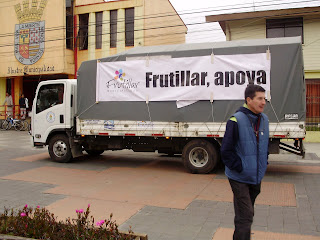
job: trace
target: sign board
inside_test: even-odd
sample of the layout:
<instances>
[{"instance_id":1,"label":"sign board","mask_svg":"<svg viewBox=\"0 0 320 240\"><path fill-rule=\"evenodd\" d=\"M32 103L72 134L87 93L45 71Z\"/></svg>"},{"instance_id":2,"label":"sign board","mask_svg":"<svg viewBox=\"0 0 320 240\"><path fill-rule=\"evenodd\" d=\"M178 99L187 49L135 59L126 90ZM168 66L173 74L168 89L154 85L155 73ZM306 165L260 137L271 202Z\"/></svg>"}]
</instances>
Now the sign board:
<instances>
[{"instance_id":1,"label":"sign board","mask_svg":"<svg viewBox=\"0 0 320 240\"><path fill-rule=\"evenodd\" d=\"M220 55L206 56L163 59L151 59L127 61L109 62L97 62L96 97L96 101L178 101L217 100L244 100L244 90L248 84L256 84L262 86L266 91L270 91L270 57L268 60L266 52L257 54Z\"/></svg>"}]
</instances>

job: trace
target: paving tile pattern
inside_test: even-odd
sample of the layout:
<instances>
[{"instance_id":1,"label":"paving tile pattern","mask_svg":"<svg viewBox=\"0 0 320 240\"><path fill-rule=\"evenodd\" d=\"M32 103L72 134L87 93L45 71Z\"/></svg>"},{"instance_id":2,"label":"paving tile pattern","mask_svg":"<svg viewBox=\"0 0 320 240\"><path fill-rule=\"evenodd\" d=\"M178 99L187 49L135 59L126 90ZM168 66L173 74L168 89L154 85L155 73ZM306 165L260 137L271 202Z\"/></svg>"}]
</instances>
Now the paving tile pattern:
<instances>
[{"instance_id":1,"label":"paving tile pattern","mask_svg":"<svg viewBox=\"0 0 320 240\"><path fill-rule=\"evenodd\" d=\"M31 149L30 137L25 132L5 131L0 131L0 212L4 206L15 208L21 207L27 204L33 206L39 205L47 207L62 218L75 216L75 208L84 208L90 203L92 207L92 212L97 219L103 219L112 211L122 230L127 230L130 225L135 232L147 233L151 240L190 239L205 240L228 239L218 234L225 233L227 237L232 235L233 221L234 215L229 186L222 169L215 170L213 174L205 175L194 175L186 173L181 163L180 157L171 158L153 153L134 153L130 151L108 152L99 157L94 158L87 155L69 164L59 164L50 160L46 149ZM319 154L306 154L306 161L300 161L301 157L285 154L273 158L269 165L269 170L263 182L264 189L257 199L253 228L255 234L253 239L320 239L320 171ZM320 149L317 145L312 145L313 149ZM293 159L294 164L287 161Z\"/></svg>"},{"instance_id":2,"label":"paving tile pattern","mask_svg":"<svg viewBox=\"0 0 320 240\"><path fill-rule=\"evenodd\" d=\"M290 234L274 233L270 232L256 231L255 230L252 232L251 239L254 240L303 240L319 240L319 237L302 235L296 234ZM232 239L233 231L232 229L224 228L219 228L216 233L212 240L228 239Z\"/></svg>"},{"instance_id":3,"label":"paving tile pattern","mask_svg":"<svg viewBox=\"0 0 320 240\"><path fill-rule=\"evenodd\" d=\"M43 192L55 186L50 184L32 183L20 181L12 181L0 179L0 212L3 212L4 208L13 209L21 208L27 204L30 206L35 207L39 205L42 207L47 206L55 202L64 198L64 195L50 194L44 194Z\"/></svg>"},{"instance_id":4,"label":"paving tile pattern","mask_svg":"<svg viewBox=\"0 0 320 240\"><path fill-rule=\"evenodd\" d=\"M293 184L285 183L279 183L263 181L261 188L261 193L257 199L256 204L272 205L287 206L296 206L296 200L294 186ZM211 181L209 185L199 194L198 199L218 201L224 201L233 202L233 196L228 180L216 179L213 181Z\"/></svg>"},{"instance_id":5,"label":"paving tile pattern","mask_svg":"<svg viewBox=\"0 0 320 240\"><path fill-rule=\"evenodd\" d=\"M147 206L142 209L123 224L121 225L121 229L127 229L130 225L136 232L147 232L150 240L163 239L188 239L192 240L207 239L211 239L219 227L226 228L233 228L234 211L232 203L213 201L195 200L184 210L172 209ZM252 229L258 231L315 236L318 237L313 239L320 239L320 233L317 229L316 218L319 214L315 215L308 211L302 214L304 210L294 207L271 206L263 205L256 205L254 221ZM187 229L191 227L192 234L182 229ZM162 232L164 228L166 232Z\"/></svg>"}]
</instances>

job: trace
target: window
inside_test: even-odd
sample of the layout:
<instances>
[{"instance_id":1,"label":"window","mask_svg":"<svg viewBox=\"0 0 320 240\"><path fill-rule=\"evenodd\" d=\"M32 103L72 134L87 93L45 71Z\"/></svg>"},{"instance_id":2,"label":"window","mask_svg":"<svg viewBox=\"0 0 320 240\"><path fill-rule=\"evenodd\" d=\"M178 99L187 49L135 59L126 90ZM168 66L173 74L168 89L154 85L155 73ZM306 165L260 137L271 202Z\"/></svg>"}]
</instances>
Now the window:
<instances>
[{"instance_id":1,"label":"window","mask_svg":"<svg viewBox=\"0 0 320 240\"><path fill-rule=\"evenodd\" d=\"M101 49L102 47L102 19L103 13L101 12L96 12L96 41L96 49Z\"/></svg>"},{"instance_id":2,"label":"window","mask_svg":"<svg viewBox=\"0 0 320 240\"><path fill-rule=\"evenodd\" d=\"M64 88L64 84L51 84L49 85L45 85L40 88L37 98L36 107L36 113L39 113L47 109L56 105L64 103L63 102Z\"/></svg>"},{"instance_id":3,"label":"window","mask_svg":"<svg viewBox=\"0 0 320 240\"><path fill-rule=\"evenodd\" d=\"M73 18L73 11L72 2L74 1L68 0L66 2L66 37L66 48L72 50L73 48L73 23L74 25Z\"/></svg>"},{"instance_id":4,"label":"window","mask_svg":"<svg viewBox=\"0 0 320 240\"><path fill-rule=\"evenodd\" d=\"M84 50L88 49L88 26L89 14L80 14L79 17L79 48L80 50Z\"/></svg>"},{"instance_id":5,"label":"window","mask_svg":"<svg viewBox=\"0 0 320 240\"><path fill-rule=\"evenodd\" d=\"M134 46L134 8L127 8L129 9L125 9L125 46Z\"/></svg>"},{"instance_id":6,"label":"window","mask_svg":"<svg viewBox=\"0 0 320 240\"><path fill-rule=\"evenodd\" d=\"M110 13L110 46L111 48L115 48L117 45L117 10L111 10Z\"/></svg>"},{"instance_id":7,"label":"window","mask_svg":"<svg viewBox=\"0 0 320 240\"><path fill-rule=\"evenodd\" d=\"M110 13L110 47L117 47L117 25L118 11L116 10L111 10Z\"/></svg>"},{"instance_id":8,"label":"window","mask_svg":"<svg viewBox=\"0 0 320 240\"><path fill-rule=\"evenodd\" d=\"M288 37L297 36L301 36L302 43L303 41L303 19L304 18L300 17L299 18L295 18L277 19L268 19L266 22L267 38Z\"/></svg>"}]
</instances>

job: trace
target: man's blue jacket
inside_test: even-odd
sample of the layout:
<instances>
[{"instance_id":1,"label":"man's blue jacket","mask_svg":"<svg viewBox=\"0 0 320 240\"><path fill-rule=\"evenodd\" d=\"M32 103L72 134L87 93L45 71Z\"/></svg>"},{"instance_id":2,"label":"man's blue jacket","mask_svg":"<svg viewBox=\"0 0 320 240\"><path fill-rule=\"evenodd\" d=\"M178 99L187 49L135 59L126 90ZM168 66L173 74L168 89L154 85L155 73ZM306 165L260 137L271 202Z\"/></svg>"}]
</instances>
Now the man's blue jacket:
<instances>
[{"instance_id":1,"label":"man's blue jacket","mask_svg":"<svg viewBox=\"0 0 320 240\"><path fill-rule=\"evenodd\" d=\"M246 104L242 107L240 107L238 111L231 117L227 123L226 131L224 137L221 148L221 157L226 167L225 172L228 178L241 182L251 184L259 184L264 176L267 168L268 160L269 127L268 117L264 114L255 114L247 108ZM260 129L256 129L258 125Z\"/></svg>"}]
</instances>

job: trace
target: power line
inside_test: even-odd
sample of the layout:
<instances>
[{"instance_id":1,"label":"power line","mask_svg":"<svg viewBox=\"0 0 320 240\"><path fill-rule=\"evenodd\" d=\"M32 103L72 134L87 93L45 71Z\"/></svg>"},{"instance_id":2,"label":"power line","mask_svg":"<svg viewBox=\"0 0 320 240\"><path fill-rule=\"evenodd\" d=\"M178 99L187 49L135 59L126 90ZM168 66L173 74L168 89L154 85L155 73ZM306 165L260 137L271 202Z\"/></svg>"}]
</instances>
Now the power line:
<instances>
[{"instance_id":1,"label":"power line","mask_svg":"<svg viewBox=\"0 0 320 240\"><path fill-rule=\"evenodd\" d=\"M135 38L135 40L144 39L152 39L156 37L169 37L174 35L178 35L183 33L185 32L177 32L173 33L169 33L157 34L146 37L142 36L142 37ZM51 49L52 53L54 50L55 52L57 48L54 46L50 47L48 47L46 48L46 52L49 52L48 49ZM4 52L0 53L0 56L5 56L5 55L2 54L9 54L6 56L11 56L12 55L12 51L8 52ZM197 31L193 31L192 33L206 32L208 30L199 30ZM125 39L121 40L118 40L117 43L120 43L125 41ZM95 45L95 42L93 42L90 46L88 43L88 47L91 46ZM70 55L66 55L68 56L73 56L73 51ZM171 41L171 43L178 43L175 41ZM64 46L61 47L64 49L66 49L62 47ZM61 57L63 57L62 56L58 56ZM63 38L62 40L64 40ZM111 47L110 49L112 49Z\"/></svg>"},{"instance_id":2,"label":"power line","mask_svg":"<svg viewBox=\"0 0 320 240\"><path fill-rule=\"evenodd\" d=\"M67 39L65 38L62 38L58 39L53 39L49 40L50 42L55 41L63 41ZM242 27L248 25L252 24L254 22L258 20L256 20L249 23L248 23L242 26ZM10 52L4 52L0 53L2 55L7 54L5 53L12 54L11 50ZM160 37L162 35L155 35L151 36L152 38L156 37ZM196 31L194 32L189 32L190 34L194 34L198 32ZM316 40L310 43L308 43L308 45L313 44L311 43L315 42L319 40ZM194 23L197 24L207 24L205 23ZM204 32L209 31L206 29L203 31L201 32ZM142 29L138 31L144 30L148 30L146 29ZM182 33L177 33L175 34L180 34L185 32L180 32ZM145 39L147 37L140 37ZM117 32L119 33L123 33L124 31L122 32ZM315 19L320 19L318 18L312 18ZM167 28L165 27L160 27L163 28ZM172 35L176 35L174 34L169 34ZM94 44L95 44L95 42L91 43ZM152 29L156 29L158 28L154 28ZM259 29L261 28L257 28L255 29ZM106 34L102 34L100 35L104 35ZM93 36L95 35L91 35L89 36ZM75 37L70 38L72 39ZM168 35L167 32L166 35ZM175 26L170 26L173 27ZM110 33L105 33L108 34ZM124 41L126 40L121 40ZM93 45L88 45L91 46ZM318 12L317 10L316 12ZM259 20L261 20L260 18ZM309 18L308 20L310 20ZM217 28L216 30L218 30ZM136 37L135 39L137 39ZM119 40L118 42L120 42ZM13 46L12 44L11 46ZM46 49L47 51L47 48Z\"/></svg>"},{"instance_id":3,"label":"power line","mask_svg":"<svg viewBox=\"0 0 320 240\"><path fill-rule=\"evenodd\" d=\"M146 38L152 38L159 37L166 38L170 37L171 39L175 39L171 37L174 35L177 35L182 33L184 32L176 32L178 33L174 33L168 34L169 33L153 35ZM69 53L71 54L65 54L58 56L47 58L48 59L64 57L73 56L73 52ZM46 52L50 52L57 51L57 48L55 47L49 47L51 48L46 48ZM172 40L171 42L167 40L165 40L165 44L171 44L169 43L177 44L177 42ZM191 33L207 32L207 29L200 31L194 31ZM308 46L313 43L319 40L320 40L320 39L317 39L312 42L311 42L304 46ZM91 46L95 45L95 42L89 44L88 47ZM117 43L120 43L126 40L124 39L120 41L117 41ZM12 52L6 52L11 56L12 54ZM136 38L136 40L139 39L144 38L146 37L142 37L140 38ZM62 45L61 47L63 51L65 49ZM16 60L14 61L10 61L12 62L16 62ZM262 29L260 28L255 28L258 29ZM0 53L0 55L4 55L2 54ZM97 49L94 50L97 51ZM170 35L172 36L167 36ZM8 62L7 60L6 63ZM318 17L317 19L319 19ZM112 49L111 47L110 49ZM101 50L102 52L102 49Z\"/></svg>"},{"instance_id":4,"label":"power line","mask_svg":"<svg viewBox=\"0 0 320 240\"><path fill-rule=\"evenodd\" d=\"M165 37L169 34L160 34L158 35L150 36L150 38L159 37ZM57 41L64 40L67 38L63 38L61 39L53 39L49 41ZM309 43L305 46L308 46L313 43L320 40L320 39L317 39L312 42ZM254 22L258 20L256 20L249 23L248 23L240 27L242 27L252 24ZM73 52L70 54L66 54L68 55L62 54L64 55L60 57L67 56L73 56ZM72 69L73 71L73 67L67 67L60 70ZM196 31L194 32L190 32L190 34L195 34L201 31ZM54 47L52 47L52 51L56 51L56 48ZM197 23L194 25L201 24L207 24L205 23ZM177 33L171 34L169 35L181 34L182 32L181 33ZM52 60L52 58L56 58L59 56L54 56L56 57L50 57ZM205 30L201 32L206 32L209 30L205 29L207 30ZM96 43L94 42L89 46L91 46ZM121 31L123 32L116 32L118 33L122 33L126 31ZM145 30L147 29L142 29L138 31ZM263 18L267 18L269 16L267 16ZM192 26L194 24L188 24ZM318 13L318 11L317 11L314 13ZM120 41L125 41L124 39ZM251 19L249 18L244 18L247 19ZM318 18L313 18L316 19L320 19ZM64 49L63 45L61 48L63 48ZM12 52L7 52L10 53L12 54ZM92 24L90 25L94 25L96 24ZM17 61L13 61L11 62L15 62ZM164 27L163 27L161 28L166 28ZM66 29L64 28L63 28L61 29ZM89 36L94 36L92 35L91 35ZM74 38L73 36L72 39ZM47 52L47 47L46 50ZM280 14L279 16L281 16ZM261 20L260 18L259 20ZM308 20L310 20L309 18ZM155 29L157 29L156 27ZM256 29L258 29L257 27ZM142 36L141 38L143 38ZM119 40L118 42L120 42ZM2 54L1 52L0 54ZM89 24L88 25L89 27Z\"/></svg>"},{"instance_id":5,"label":"power line","mask_svg":"<svg viewBox=\"0 0 320 240\"><path fill-rule=\"evenodd\" d=\"M156 30L168 28L174 28L184 26L184 24L180 24L176 25L164 26L156 27L144 28L136 30L133 31L135 32L141 31ZM68 38L61 38L49 40L45 40L44 43L49 42L62 40L78 38L76 37L72 37ZM8 47L17 45L15 44L7 44L5 45L0 45L0 49L2 47ZM209 24L206 22L200 22L198 23L194 23L188 25ZM117 31L116 34L123 33L127 32L125 30L123 31ZM98 34L101 35L109 35L112 33L104 33L102 34ZM98 36L95 34L91 34L93 35L88 35L88 37L94 36Z\"/></svg>"},{"instance_id":6,"label":"power line","mask_svg":"<svg viewBox=\"0 0 320 240\"><path fill-rule=\"evenodd\" d=\"M164 26L147 28L139 29L134 30L134 32L140 31L144 31L161 29L168 28L172 28L184 26L184 24L177 24L179 25ZM46 40L43 42L48 42L64 40L69 39L73 39L76 37L72 36L74 37L66 38L60 38L56 39ZM196 23L192 23L188 24L189 26L205 24L210 24L207 22L198 22ZM15 44L7 44L5 45L0 45L0 49L2 47L6 47L15 46ZM276 15L277 18L278 17L285 16L289 15L286 13L282 13L284 14L280 14ZM125 31L118 31L115 33L124 33L127 31L123 30ZM270 17L274 17L276 16L275 15L269 16L262 17L265 18ZM110 33L102 33L104 34L99 34L102 35L110 35ZM319 13L320 11L313 11L312 13ZM242 18L241 20L249 19L253 19L251 18ZM94 35L88 35L88 37L92 36L96 36L96 34L92 34ZM310 13L308 10L306 13ZM258 21L259 19L255 20L253 21ZM302 15L304 12L301 12Z\"/></svg>"},{"instance_id":7,"label":"power line","mask_svg":"<svg viewBox=\"0 0 320 240\"><path fill-rule=\"evenodd\" d=\"M214 8L210 10L206 9L206 10L199 11L200 9L191 10L192 12L179 13L179 16L193 14L211 12L218 11L235 10L240 9L251 8L251 6L247 6L249 7L236 7L230 8L216 9ZM138 18L135 18L136 21L157 18L168 17L173 16L177 16L176 13L172 13L166 12L168 13L161 13L158 15L152 14L154 15L143 15ZM289 2L287 3L269 4L259 6L259 7L285 5L289 4L302 3L306 3L310 2L314 3L314 0L303 0L305 1ZM48 32L49 31L65 29L67 28L64 26L60 26L56 27L51 28L53 29L48 28ZM11 33L6 33L4 34L0 34L0 37L7 36L11 36L15 35ZM119 18L117 22L119 23L124 22L125 22L125 18ZM110 21L102 21L102 24L106 24L110 23ZM276 2L273 0L269 0L271 1L264 1L265 3L272 2ZM85 26L97 25L95 23L86 25ZM238 6L241 5L247 5L247 3L243 3L245 4L238 4ZM235 6L233 5L227 5L223 7L230 6ZM79 23L75 26L79 27ZM276 1L280 1L282 0L278 0Z\"/></svg>"}]
</instances>

